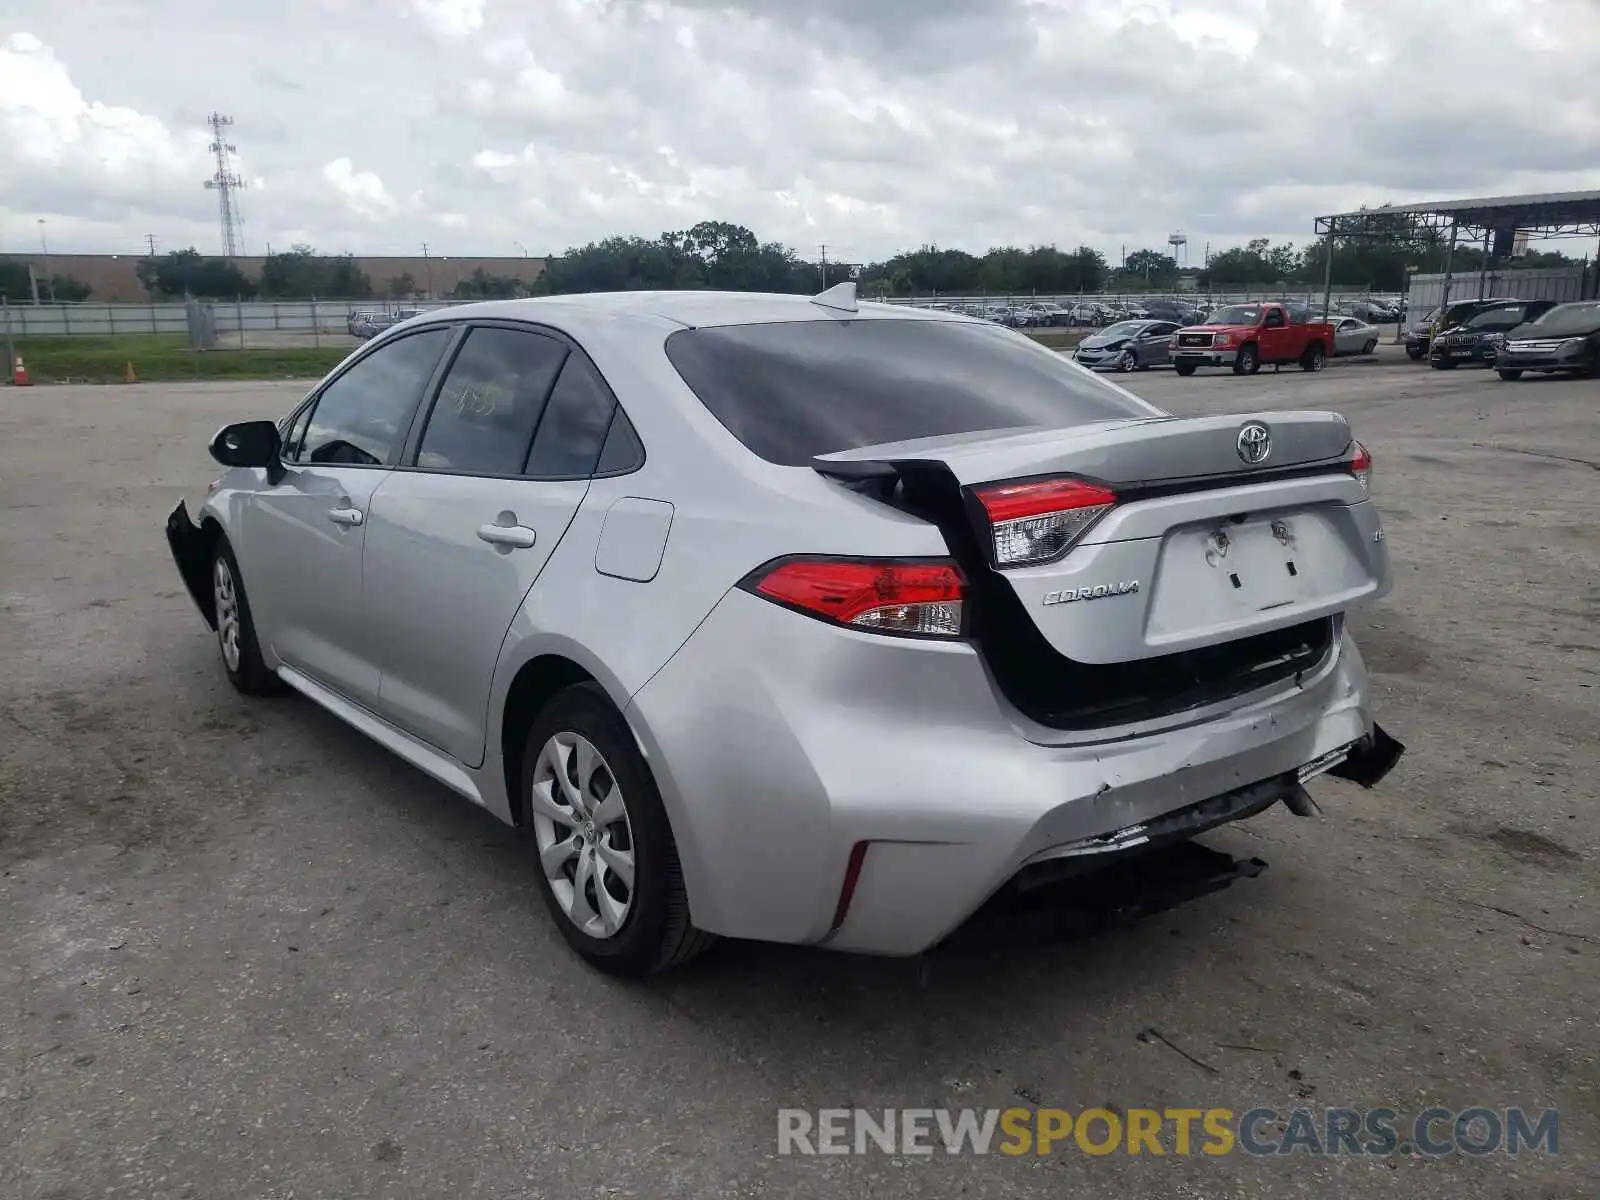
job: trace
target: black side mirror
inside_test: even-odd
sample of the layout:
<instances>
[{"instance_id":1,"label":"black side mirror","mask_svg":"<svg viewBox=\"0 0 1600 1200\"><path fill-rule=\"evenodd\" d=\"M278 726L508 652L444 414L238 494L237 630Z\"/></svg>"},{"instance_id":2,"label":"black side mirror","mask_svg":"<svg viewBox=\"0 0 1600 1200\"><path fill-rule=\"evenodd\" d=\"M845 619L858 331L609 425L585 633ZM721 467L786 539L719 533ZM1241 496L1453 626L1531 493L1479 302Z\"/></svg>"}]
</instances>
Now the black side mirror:
<instances>
[{"instance_id":1,"label":"black side mirror","mask_svg":"<svg viewBox=\"0 0 1600 1200\"><path fill-rule=\"evenodd\" d=\"M266 419L236 423L223 427L215 436L209 446L210 455L222 465L233 467L261 467L266 469L271 482L277 482L283 471L280 458L282 446L280 434L275 423Z\"/></svg>"}]
</instances>

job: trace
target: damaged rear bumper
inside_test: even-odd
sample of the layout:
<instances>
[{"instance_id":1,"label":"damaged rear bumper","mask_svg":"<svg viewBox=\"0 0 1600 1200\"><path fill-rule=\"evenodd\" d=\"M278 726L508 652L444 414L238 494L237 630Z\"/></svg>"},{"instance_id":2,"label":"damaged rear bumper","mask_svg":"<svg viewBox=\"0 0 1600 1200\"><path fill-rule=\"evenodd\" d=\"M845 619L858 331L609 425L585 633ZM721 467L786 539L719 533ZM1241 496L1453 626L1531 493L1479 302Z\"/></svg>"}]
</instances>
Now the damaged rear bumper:
<instances>
[{"instance_id":1,"label":"damaged rear bumper","mask_svg":"<svg viewBox=\"0 0 1600 1200\"><path fill-rule=\"evenodd\" d=\"M1025 862L1011 884L1024 891L1099 869L1113 859L1120 861L1142 853L1166 848L1223 825L1252 817L1281 802L1295 815L1312 816L1319 811L1303 785L1318 774L1333 775L1370 789L1392 770L1404 752L1404 746L1375 723L1370 733L1355 743L1319 757L1301 768L1194 803L1135 825L1047 849Z\"/></svg>"},{"instance_id":2,"label":"damaged rear bumper","mask_svg":"<svg viewBox=\"0 0 1600 1200\"><path fill-rule=\"evenodd\" d=\"M166 518L165 532L170 551L188 592L208 625L215 630L216 622L210 580L211 545L209 537L191 519L184 500L180 499Z\"/></svg>"}]
</instances>

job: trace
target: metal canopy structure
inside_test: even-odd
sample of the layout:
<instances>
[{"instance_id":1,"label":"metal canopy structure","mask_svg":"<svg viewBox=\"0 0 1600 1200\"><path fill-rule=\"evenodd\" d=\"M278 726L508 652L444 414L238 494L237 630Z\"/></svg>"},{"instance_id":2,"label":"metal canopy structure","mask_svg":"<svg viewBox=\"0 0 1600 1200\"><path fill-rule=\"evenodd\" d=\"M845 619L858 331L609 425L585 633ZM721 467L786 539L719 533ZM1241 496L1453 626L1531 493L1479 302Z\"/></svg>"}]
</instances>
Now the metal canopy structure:
<instances>
[{"instance_id":1,"label":"metal canopy structure","mask_svg":"<svg viewBox=\"0 0 1600 1200\"><path fill-rule=\"evenodd\" d=\"M1315 219L1315 233L1326 236L1391 238L1392 223L1381 218L1405 217L1413 230L1418 226L1441 230L1452 228L1481 235L1524 233L1531 238L1600 237L1600 191L1587 191L1454 200L1404 205L1388 204L1358 211L1320 216Z\"/></svg>"},{"instance_id":2,"label":"metal canopy structure","mask_svg":"<svg viewBox=\"0 0 1600 1200\"><path fill-rule=\"evenodd\" d=\"M1449 301L1455 247L1463 232L1472 240L1481 240L1483 256L1479 273L1480 295L1491 257L1515 253L1517 244L1525 239L1600 237L1600 190L1453 200L1403 205L1390 204L1315 218L1314 231L1326 241L1324 310L1331 298L1332 246L1336 237L1389 241L1410 240L1420 228L1448 236L1441 310Z\"/></svg>"}]
</instances>

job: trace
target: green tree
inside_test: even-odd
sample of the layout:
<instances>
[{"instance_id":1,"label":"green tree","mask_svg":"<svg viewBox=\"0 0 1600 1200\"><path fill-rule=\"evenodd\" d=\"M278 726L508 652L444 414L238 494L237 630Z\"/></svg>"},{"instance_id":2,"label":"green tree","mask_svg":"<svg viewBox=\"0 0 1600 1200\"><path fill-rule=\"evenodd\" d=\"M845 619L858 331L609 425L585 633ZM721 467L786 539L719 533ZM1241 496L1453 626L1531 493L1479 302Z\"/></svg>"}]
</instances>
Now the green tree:
<instances>
[{"instance_id":1,"label":"green tree","mask_svg":"<svg viewBox=\"0 0 1600 1200\"><path fill-rule=\"evenodd\" d=\"M409 298L415 295L417 288L416 281L410 272L403 272L387 281L386 289L388 296L396 299Z\"/></svg>"},{"instance_id":2,"label":"green tree","mask_svg":"<svg viewBox=\"0 0 1600 1200\"><path fill-rule=\"evenodd\" d=\"M1169 286L1178 278L1179 268L1176 259L1170 255L1149 249L1139 249L1127 255L1122 268L1127 274L1141 278L1153 286Z\"/></svg>"},{"instance_id":3,"label":"green tree","mask_svg":"<svg viewBox=\"0 0 1600 1200\"><path fill-rule=\"evenodd\" d=\"M289 251L267 256L262 267L260 291L264 297L301 299L316 296L353 299L371 298L373 291L370 280L349 255L327 256L318 254L308 245L295 245Z\"/></svg>"},{"instance_id":4,"label":"green tree","mask_svg":"<svg viewBox=\"0 0 1600 1200\"><path fill-rule=\"evenodd\" d=\"M179 298L187 295L203 298L254 297L257 287L232 263L224 259L204 257L192 247L182 250L174 251L155 259L144 259L137 264L136 271L141 283L152 297Z\"/></svg>"},{"instance_id":5,"label":"green tree","mask_svg":"<svg viewBox=\"0 0 1600 1200\"><path fill-rule=\"evenodd\" d=\"M528 295L527 285L518 278L492 275L477 267L468 279L458 281L451 294L457 299L503 299Z\"/></svg>"}]
</instances>

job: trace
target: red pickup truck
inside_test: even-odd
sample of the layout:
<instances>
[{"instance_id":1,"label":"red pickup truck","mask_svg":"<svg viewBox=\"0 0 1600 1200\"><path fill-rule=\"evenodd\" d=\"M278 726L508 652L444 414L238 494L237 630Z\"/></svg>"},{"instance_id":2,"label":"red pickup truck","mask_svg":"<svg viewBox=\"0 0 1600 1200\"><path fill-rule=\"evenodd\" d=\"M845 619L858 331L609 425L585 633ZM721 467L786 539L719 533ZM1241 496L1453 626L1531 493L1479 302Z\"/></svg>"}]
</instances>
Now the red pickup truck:
<instances>
[{"instance_id":1,"label":"red pickup truck","mask_svg":"<svg viewBox=\"0 0 1600 1200\"><path fill-rule=\"evenodd\" d=\"M1305 371L1320 371L1334 348L1334 332L1331 322L1312 320L1306 310L1281 303L1265 302L1229 305L1212 313L1205 324L1181 328L1173 335L1169 355L1178 374L1188 376L1201 366L1230 366L1235 374L1255 374L1263 364L1297 364Z\"/></svg>"}]
</instances>

